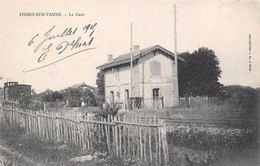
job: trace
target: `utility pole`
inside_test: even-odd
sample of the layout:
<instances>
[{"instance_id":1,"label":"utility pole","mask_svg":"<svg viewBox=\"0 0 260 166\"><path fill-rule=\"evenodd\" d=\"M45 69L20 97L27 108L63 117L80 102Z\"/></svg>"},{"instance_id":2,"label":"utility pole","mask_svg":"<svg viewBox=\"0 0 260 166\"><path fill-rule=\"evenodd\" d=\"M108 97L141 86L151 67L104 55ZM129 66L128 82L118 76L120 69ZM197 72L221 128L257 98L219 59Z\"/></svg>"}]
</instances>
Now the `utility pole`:
<instances>
[{"instance_id":1,"label":"utility pole","mask_svg":"<svg viewBox=\"0 0 260 166\"><path fill-rule=\"evenodd\" d=\"M174 89L175 91L175 96L174 94L175 100L175 106L179 105L179 95L178 80L178 66L177 51L177 36L176 21L176 4L174 4L174 30L175 46L174 58L175 64L175 82L174 86L175 85Z\"/></svg>"},{"instance_id":2,"label":"utility pole","mask_svg":"<svg viewBox=\"0 0 260 166\"><path fill-rule=\"evenodd\" d=\"M131 25L131 49L130 47L131 55L130 60L131 70L130 68L131 72L131 76L130 80L131 78L130 87L130 92L132 98L133 96L133 92L132 94L133 87L132 89L133 85L133 81L132 77L133 73L132 71L133 67L133 61L132 63L133 59L133 54L132 50L133 44L132 45L133 40L132 31L132 22Z\"/></svg>"}]
</instances>

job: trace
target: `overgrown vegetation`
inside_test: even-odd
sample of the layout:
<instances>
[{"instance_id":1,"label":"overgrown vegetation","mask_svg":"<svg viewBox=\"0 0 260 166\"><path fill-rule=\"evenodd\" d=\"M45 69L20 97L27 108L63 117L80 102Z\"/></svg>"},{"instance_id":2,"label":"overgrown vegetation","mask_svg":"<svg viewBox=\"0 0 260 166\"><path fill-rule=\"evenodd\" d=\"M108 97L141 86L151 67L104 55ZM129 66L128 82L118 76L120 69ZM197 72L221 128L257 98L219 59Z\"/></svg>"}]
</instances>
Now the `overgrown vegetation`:
<instances>
[{"instance_id":1,"label":"overgrown vegetation","mask_svg":"<svg viewBox=\"0 0 260 166\"><path fill-rule=\"evenodd\" d=\"M208 97L195 97L187 98L181 102L180 101L180 106L173 109L173 113L180 109L189 110L194 110L195 114L207 114L208 117L213 118L236 119L236 118L243 119L258 119L258 112L260 104L259 101L260 91L254 88L235 85L230 86L226 86L222 88L221 92L219 92L217 96L212 98ZM200 117L204 118L205 116Z\"/></svg>"},{"instance_id":2,"label":"overgrown vegetation","mask_svg":"<svg viewBox=\"0 0 260 166\"><path fill-rule=\"evenodd\" d=\"M151 117L155 116L160 118L191 119L239 119L258 120L259 116L259 109L260 104L259 102L260 90L249 87L247 87L232 85L234 86L224 86L222 92L217 95L219 96L212 98L204 97L192 98L190 104L188 99L183 103L181 102L179 106L173 108L153 109L140 109L133 111L123 113L127 116L147 116Z\"/></svg>"},{"instance_id":3,"label":"overgrown vegetation","mask_svg":"<svg viewBox=\"0 0 260 166\"><path fill-rule=\"evenodd\" d=\"M222 88L222 92L218 94L218 98L222 99L224 101L235 101L232 106L234 107L233 109L241 110L242 114L241 116L242 116L245 118L249 118L258 119L259 114L260 102L260 91L259 89L255 89L250 87L246 87L237 85L232 85L230 86L226 86Z\"/></svg>"},{"instance_id":4,"label":"overgrown vegetation","mask_svg":"<svg viewBox=\"0 0 260 166\"><path fill-rule=\"evenodd\" d=\"M53 91L48 89L41 93L41 95L39 95L39 100L42 102L54 102L58 101L60 103L60 107L68 107L77 106L77 107L81 106L81 102L83 102L88 106L96 106L96 100L93 92L90 91L92 90L80 88L68 88L58 91Z\"/></svg>"},{"instance_id":5,"label":"overgrown vegetation","mask_svg":"<svg viewBox=\"0 0 260 166\"><path fill-rule=\"evenodd\" d=\"M168 145L169 145L170 158L172 165L178 166L180 165L184 165L188 166L193 165L235 165L239 164L240 165L247 164L252 166L257 164L259 151L256 147L258 147L258 137L257 132L254 131L246 132L242 130L232 130L228 135L226 132L227 128L222 128L219 134L211 134L204 131L195 132L194 130L176 130L167 134ZM242 160L248 161L250 160L252 164L246 163Z\"/></svg>"},{"instance_id":6,"label":"overgrown vegetation","mask_svg":"<svg viewBox=\"0 0 260 166\"><path fill-rule=\"evenodd\" d=\"M114 106L116 107L111 107L107 102L104 107L105 108L101 107L100 106L100 111L98 112L96 112L96 116L98 117L102 117L107 119L108 117L108 115L116 116L118 112L119 108L120 107Z\"/></svg>"},{"instance_id":7,"label":"overgrown vegetation","mask_svg":"<svg viewBox=\"0 0 260 166\"><path fill-rule=\"evenodd\" d=\"M224 134L217 134L213 135L203 131L195 132L192 130L183 131L181 128L167 134L168 145L169 147L170 163L173 165L183 165L187 166L198 165L234 165L238 164L243 165L255 165L257 161L259 152L257 148L259 143L257 142L258 138L258 131L246 132L238 135L235 133L230 135ZM259 100L259 91L250 87L234 86L223 87L223 91L218 94L217 101L205 104L204 101L185 107L181 106L173 108L166 108L162 110L147 110L127 112L124 114L131 116L131 115L144 116L154 116L166 118L176 118L181 119L188 118L207 119L213 118L230 119L254 119L258 120ZM68 149L61 151L56 148L61 144L54 144L54 142L49 142L43 141L36 136L35 135L27 134L22 129L17 126L8 126L3 129L1 128L0 138L5 140L5 144L15 149L37 162L49 165L78 165L69 161L70 158L80 155L89 154L93 153L93 151L83 151L71 145L70 144ZM119 158L112 155L106 158L101 162L97 161L93 161L84 164L97 165L142 165L145 163L129 158ZM118 107L112 109L107 103L101 110L92 112L105 118L110 114L114 116L118 113ZM106 146L101 144L99 145L95 145L94 148L100 151L106 151ZM18 157L11 159L15 161L22 161L22 159ZM223 132L230 129L228 128L222 128Z\"/></svg>"},{"instance_id":8,"label":"overgrown vegetation","mask_svg":"<svg viewBox=\"0 0 260 166\"><path fill-rule=\"evenodd\" d=\"M7 166L11 166L15 164L19 166L22 165L35 166L33 165L61 166L123 166L142 166L146 164L139 160L128 157L124 158L118 157L112 154L108 155L105 153L100 153L104 147L102 144L94 146L94 148L89 150L82 150L72 145L67 144L55 143L52 141L47 141L43 140L35 135L31 134L27 134L24 130L17 125L12 126L4 125L0 125L0 144L12 149L12 151L15 151L15 155L11 155L4 152L0 150L0 154L4 155L8 161L6 161ZM69 160L75 157L87 155L97 156L90 161L80 162L73 162ZM64 146L64 149L59 147Z\"/></svg>"},{"instance_id":9,"label":"overgrown vegetation","mask_svg":"<svg viewBox=\"0 0 260 166\"><path fill-rule=\"evenodd\" d=\"M51 165L75 165L75 163L69 161L69 159L74 157L76 156L89 154L92 152L90 151L83 151L72 145L69 145L68 148L61 150L57 148L62 144L56 144L52 141L46 141L41 139L35 135L31 134L27 134L24 130L25 129L20 128L19 125L11 126L5 125L1 125L0 130L0 139L4 144L6 146L16 151L23 156L31 160L35 163L37 163L41 165L46 165L44 164ZM15 161L13 156L8 159L11 161ZM18 159L17 157L16 161L16 163ZM19 160L22 158L21 156Z\"/></svg>"}]
</instances>

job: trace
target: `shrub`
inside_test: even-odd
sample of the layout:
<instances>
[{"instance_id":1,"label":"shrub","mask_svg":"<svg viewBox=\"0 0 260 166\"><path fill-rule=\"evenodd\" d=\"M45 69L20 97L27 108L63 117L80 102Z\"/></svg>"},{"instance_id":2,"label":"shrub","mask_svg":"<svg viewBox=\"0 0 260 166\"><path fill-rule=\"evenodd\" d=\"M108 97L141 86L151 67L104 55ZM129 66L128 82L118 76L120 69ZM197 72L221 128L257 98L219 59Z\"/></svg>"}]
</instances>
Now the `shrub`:
<instances>
[{"instance_id":1,"label":"shrub","mask_svg":"<svg viewBox=\"0 0 260 166\"><path fill-rule=\"evenodd\" d=\"M244 117L252 118L253 117L258 117L259 103L259 90L249 87L242 86L236 85L230 85L232 86L227 86L223 87L222 92L217 96L227 102L233 101L237 101L235 103L236 107L241 109L244 110Z\"/></svg>"},{"instance_id":2,"label":"shrub","mask_svg":"<svg viewBox=\"0 0 260 166\"><path fill-rule=\"evenodd\" d=\"M96 115L96 116L106 118L107 120L108 116L109 115L116 116L118 112L118 110L121 108L117 107L110 107L110 106L107 102L104 107L105 108L101 108L101 112L100 110Z\"/></svg>"},{"instance_id":3,"label":"shrub","mask_svg":"<svg viewBox=\"0 0 260 166\"><path fill-rule=\"evenodd\" d=\"M206 131L202 130L196 131L192 130L186 127L179 127L179 129L172 132L167 132L167 140L169 148L169 155L170 161L175 162L175 165L204 165L211 165L215 163L219 163L227 160L236 158L242 155L247 152L253 152L249 155L254 155L257 144L257 133L254 131L248 132L244 132L242 129L239 133L237 129L219 128L218 132L214 134L213 128L210 133ZM185 163L188 160L192 164ZM207 162L199 161L195 160L204 160Z\"/></svg>"}]
</instances>

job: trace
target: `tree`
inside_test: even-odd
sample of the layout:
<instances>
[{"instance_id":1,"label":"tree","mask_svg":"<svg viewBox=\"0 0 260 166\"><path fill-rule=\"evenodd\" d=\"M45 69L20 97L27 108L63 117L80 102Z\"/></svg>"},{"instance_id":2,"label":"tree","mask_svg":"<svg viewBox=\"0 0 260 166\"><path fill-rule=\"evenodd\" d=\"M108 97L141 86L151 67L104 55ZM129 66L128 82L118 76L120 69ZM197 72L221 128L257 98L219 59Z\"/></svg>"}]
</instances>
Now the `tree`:
<instances>
[{"instance_id":1,"label":"tree","mask_svg":"<svg viewBox=\"0 0 260 166\"><path fill-rule=\"evenodd\" d=\"M98 96L97 101L99 105L103 104L105 101L105 91L104 76L104 71L102 68L97 74L96 82L98 91Z\"/></svg>"},{"instance_id":2,"label":"tree","mask_svg":"<svg viewBox=\"0 0 260 166\"><path fill-rule=\"evenodd\" d=\"M86 105L87 106L96 106L96 101L94 95L91 91L92 90L86 89L82 89L82 100Z\"/></svg>"},{"instance_id":3,"label":"tree","mask_svg":"<svg viewBox=\"0 0 260 166\"><path fill-rule=\"evenodd\" d=\"M37 94L34 89L31 89L31 95L33 96L37 96Z\"/></svg>"},{"instance_id":4,"label":"tree","mask_svg":"<svg viewBox=\"0 0 260 166\"><path fill-rule=\"evenodd\" d=\"M52 97L53 91L49 89L46 89L43 93L43 97L42 98L43 102L51 102L52 101L53 103L54 99Z\"/></svg>"},{"instance_id":5,"label":"tree","mask_svg":"<svg viewBox=\"0 0 260 166\"><path fill-rule=\"evenodd\" d=\"M191 54L189 52L181 53L179 56L184 58L184 62L179 63L178 69L179 85L179 90L180 96L216 96L216 95L220 90L222 86L219 82L219 78L221 73L221 71L219 67L219 61L215 54L213 50L203 47L202 47L195 51Z\"/></svg>"},{"instance_id":6,"label":"tree","mask_svg":"<svg viewBox=\"0 0 260 166\"><path fill-rule=\"evenodd\" d=\"M51 95L54 102L57 100L63 100L63 94L61 92L57 91L56 91L51 94L53 95Z\"/></svg>"}]
</instances>

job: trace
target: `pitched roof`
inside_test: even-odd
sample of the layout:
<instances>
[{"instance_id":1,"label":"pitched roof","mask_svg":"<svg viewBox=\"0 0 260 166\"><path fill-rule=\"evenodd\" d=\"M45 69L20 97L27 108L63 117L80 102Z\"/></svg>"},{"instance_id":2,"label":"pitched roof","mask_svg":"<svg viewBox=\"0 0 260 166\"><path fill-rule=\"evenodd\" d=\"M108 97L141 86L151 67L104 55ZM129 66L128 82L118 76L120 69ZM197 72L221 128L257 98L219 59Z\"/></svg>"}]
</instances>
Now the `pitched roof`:
<instances>
[{"instance_id":1,"label":"pitched roof","mask_svg":"<svg viewBox=\"0 0 260 166\"><path fill-rule=\"evenodd\" d=\"M128 63L130 63L130 59L131 53L125 53L127 54L123 54L119 56L111 61L97 67L97 69L107 68L123 64ZM155 50L160 50L164 52L173 57L174 57L174 53L173 53L170 51L164 48L159 45L155 45L150 47L142 49L141 49L139 53L137 55L133 56L133 60L135 60ZM184 59L178 56L178 59L184 61Z\"/></svg>"},{"instance_id":2,"label":"pitched roof","mask_svg":"<svg viewBox=\"0 0 260 166\"><path fill-rule=\"evenodd\" d=\"M74 86L68 87L74 89L82 87L87 87L91 89L97 89L95 87L85 84L85 82L81 83L72 85Z\"/></svg>"}]
</instances>

